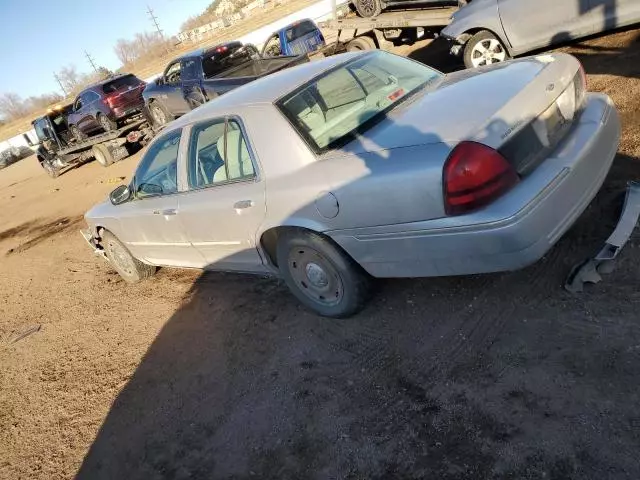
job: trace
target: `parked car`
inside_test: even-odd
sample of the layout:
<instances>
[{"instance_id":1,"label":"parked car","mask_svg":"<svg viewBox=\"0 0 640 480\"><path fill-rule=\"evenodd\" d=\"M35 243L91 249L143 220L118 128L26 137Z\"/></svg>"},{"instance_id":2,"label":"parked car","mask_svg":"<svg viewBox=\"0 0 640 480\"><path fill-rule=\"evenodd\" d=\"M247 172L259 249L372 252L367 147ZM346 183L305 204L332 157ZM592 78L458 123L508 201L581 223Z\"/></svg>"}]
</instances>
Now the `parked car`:
<instances>
[{"instance_id":1,"label":"parked car","mask_svg":"<svg viewBox=\"0 0 640 480\"><path fill-rule=\"evenodd\" d=\"M384 10L395 6L416 8L417 7L427 7L442 6L456 4L457 0L352 0L351 4L356 11L358 15L365 18L379 16Z\"/></svg>"},{"instance_id":2,"label":"parked car","mask_svg":"<svg viewBox=\"0 0 640 480\"><path fill-rule=\"evenodd\" d=\"M640 22L640 0L613 0L607 3L600 0L473 0L454 14L451 23L442 31L442 35L453 42L452 53L463 56L466 67L471 68L504 61L512 57L567 41Z\"/></svg>"},{"instance_id":3,"label":"parked car","mask_svg":"<svg viewBox=\"0 0 640 480\"><path fill-rule=\"evenodd\" d=\"M308 61L306 56L285 56L277 58L261 58L255 46L235 41L219 45L206 49L200 49L173 60L166 68L162 76L155 81L149 83L143 94L144 99L156 126L164 125L175 118L186 113L210 100L249 82L292 66Z\"/></svg>"},{"instance_id":4,"label":"parked car","mask_svg":"<svg viewBox=\"0 0 640 480\"><path fill-rule=\"evenodd\" d=\"M583 212L601 186L616 154L620 133L619 117L611 100L604 94L586 94L584 70L574 57L561 53L445 75L419 63L381 51L333 56L258 81L230 93L168 125L142 158L130 185L117 187L108 201L87 212L87 240L108 259L126 281L136 281L154 274L157 265L280 274L297 299L321 315L340 317L351 315L364 305L370 277L424 277L506 271L522 268L540 259Z\"/></svg>"},{"instance_id":5,"label":"parked car","mask_svg":"<svg viewBox=\"0 0 640 480\"><path fill-rule=\"evenodd\" d=\"M286 26L278 31L273 33L264 44L262 52L262 57L275 57L285 55L298 55L310 53L322 49L326 44L323 34L314 22L309 19L305 19Z\"/></svg>"},{"instance_id":6,"label":"parked car","mask_svg":"<svg viewBox=\"0 0 640 480\"><path fill-rule=\"evenodd\" d=\"M144 100L142 96L146 83L131 74L124 74L109 78L84 89L76 98L67 119L70 132L77 141L84 141L90 135L100 131L107 132L117 129L123 121L135 115L141 114L144 107Z\"/></svg>"}]
</instances>

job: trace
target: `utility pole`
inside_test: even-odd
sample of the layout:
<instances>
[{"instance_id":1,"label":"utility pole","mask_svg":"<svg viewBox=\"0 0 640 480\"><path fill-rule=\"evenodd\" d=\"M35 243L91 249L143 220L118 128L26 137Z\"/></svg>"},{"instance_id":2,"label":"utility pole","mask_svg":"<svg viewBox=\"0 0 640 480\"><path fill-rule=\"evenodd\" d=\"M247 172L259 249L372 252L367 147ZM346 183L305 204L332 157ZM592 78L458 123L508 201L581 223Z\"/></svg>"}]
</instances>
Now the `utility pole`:
<instances>
[{"instance_id":1,"label":"utility pole","mask_svg":"<svg viewBox=\"0 0 640 480\"><path fill-rule=\"evenodd\" d=\"M84 52L87 59L92 68L94 69L95 73L99 73L98 70L98 69L92 56L85 50Z\"/></svg>"},{"instance_id":2,"label":"utility pole","mask_svg":"<svg viewBox=\"0 0 640 480\"><path fill-rule=\"evenodd\" d=\"M153 22L154 26L155 26L160 38L165 46L165 49L167 53L169 53L169 49L167 45L166 44L163 32L158 23L157 17L156 17L152 8L147 4L147 12L149 15L149 19Z\"/></svg>"},{"instance_id":3,"label":"utility pole","mask_svg":"<svg viewBox=\"0 0 640 480\"><path fill-rule=\"evenodd\" d=\"M63 91L65 97L69 96L63 85L58 74L54 72L53 76L59 85L61 90Z\"/></svg>"}]
</instances>

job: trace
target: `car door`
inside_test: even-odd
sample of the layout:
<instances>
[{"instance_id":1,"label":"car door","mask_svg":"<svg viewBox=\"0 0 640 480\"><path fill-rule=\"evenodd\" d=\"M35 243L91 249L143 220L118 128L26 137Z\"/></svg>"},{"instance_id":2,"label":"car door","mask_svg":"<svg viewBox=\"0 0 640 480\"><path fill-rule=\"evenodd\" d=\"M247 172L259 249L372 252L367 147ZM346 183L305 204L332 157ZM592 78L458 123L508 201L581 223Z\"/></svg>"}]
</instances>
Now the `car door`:
<instances>
[{"instance_id":1,"label":"car door","mask_svg":"<svg viewBox=\"0 0 640 480\"><path fill-rule=\"evenodd\" d=\"M589 0L596 17L597 27L597 31L605 31L628 25L635 23L640 22L640 0Z\"/></svg>"},{"instance_id":2,"label":"car door","mask_svg":"<svg viewBox=\"0 0 640 480\"><path fill-rule=\"evenodd\" d=\"M92 91L86 91L81 96L83 100L83 109L82 107L83 114L82 119L83 127L83 131L88 132L93 132L101 128L97 120L96 112L97 112L96 102L100 101L100 96L96 93Z\"/></svg>"},{"instance_id":3,"label":"car door","mask_svg":"<svg viewBox=\"0 0 640 480\"><path fill-rule=\"evenodd\" d=\"M183 98L181 76L181 61L177 60L168 66L163 77L164 81L161 98L161 100L171 113L175 115L183 114L190 110L186 102Z\"/></svg>"},{"instance_id":4,"label":"car door","mask_svg":"<svg viewBox=\"0 0 640 480\"><path fill-rule=\"evenodd\" d=\"M200 267L203 263L202 255L190 244L183 227L178 206L179 189L178 166L182 132L178 129L165 134L152 143L145 154L135 174L132 184L133 200L120 205L118 215L121 231L117 235L127 246L134 256L152 264L159 265L187 267Z\"/></svg>"},{"instance_id":5,"label":"car door","mask_svg":"<svg viewBox=\"0 0 640 480\"><path fill-rule=\"evenodd\" d=\"M595 15L590 5L591 0L538 0L534 1L522 0L498 0L500 17L508 40L512 47L513 54L517 55L535 49L581 37L592 33L596 30Z\"/></svg>"},{"instance_id":6,"label":"car door","mask_svg":"<svg viewBox=\"0 0 640 480\"><path fill-rule=\"evenodd\" d=\"M82 129L83 107L83 103L82 96L78 96L75 100L73 104L72 111L69 118L69 123L77 126L81 131Z\"/></svg>"},{"instance_id":7,"label":"car door","mask_svg":"<svg viewBox=\"0 0 640 480\"><path fill-rule=\"evenodd\" d=\"M264 179L260 178L256 162L240 119L234 117L211 120L194 125L191 130L187 159L187 184L189 191L180 195L179 206L187 235L194 247L200 251L206 262L205 268L219 270L257 272L265 271L265 267L256 246L256 233L265 216L265 192Z\"/></svg>"}]
</instances>

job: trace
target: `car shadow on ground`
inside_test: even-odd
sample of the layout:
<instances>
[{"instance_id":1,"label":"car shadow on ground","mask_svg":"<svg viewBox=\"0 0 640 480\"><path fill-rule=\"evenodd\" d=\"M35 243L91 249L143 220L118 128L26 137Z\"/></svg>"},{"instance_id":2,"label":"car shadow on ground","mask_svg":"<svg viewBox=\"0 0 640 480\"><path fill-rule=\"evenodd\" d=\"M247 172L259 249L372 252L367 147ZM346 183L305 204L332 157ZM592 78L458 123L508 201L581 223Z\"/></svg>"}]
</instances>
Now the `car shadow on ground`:
<instances>
[{"instance_id":1,"label":"car shadow on ground","mask_svg":"<svg viewBox=\"0 0 640 480\"><path fill-rule=\"evenodd\" d=\"M208 273L200 276L176 312L171 316L114 402L77 475L77 479L228 478L294 479L305 478L577 478L596 478L640 474L633 445L637 445L637 379L640 374L640 329L637 320L639 274L636 266L623 262L610 284L599 285L583 296L571 296L560 288L570 267L598 249L614 224L625 181L637 171L638 160L619 155L603 190L573 229L537 264L519 272L457 278L381 281L369 307L348 321L321 318L300 307L279 280ZM633 261L640 252L631 245L626 258ZM382 169L380 157L367 166Z\"/></svg>"}]
</instances>

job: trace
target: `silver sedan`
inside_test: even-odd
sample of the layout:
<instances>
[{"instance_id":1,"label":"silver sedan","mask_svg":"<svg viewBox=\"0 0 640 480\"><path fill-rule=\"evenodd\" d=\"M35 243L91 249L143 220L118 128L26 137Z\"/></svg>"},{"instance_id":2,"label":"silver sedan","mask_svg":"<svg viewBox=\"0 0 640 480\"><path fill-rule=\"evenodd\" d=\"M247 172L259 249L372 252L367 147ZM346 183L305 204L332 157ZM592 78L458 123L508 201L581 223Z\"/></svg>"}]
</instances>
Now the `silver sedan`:
<instances>
[{"instance_id":1,"label":"silver sedan","mask_svg":"<svg viewBox=\"0 0 640 480\"><path fill-rule=\"evenodd\" d=\"M345 317L361 309L367 297L371 277L421 277L471 274L519 269L541 258L584 211L602 184L617 151L620 127L616 109L606 95L586 93L584 73L577 59L565 54L542 56L446 75L411 60L383 52L344 54L288 70L237 89L169 124L147 149L129 185L116 188L108 201L88 211L86 238L128 282L151 276L158 265L281 275L297 299L324 316Z\"/></svg>"}]
</instances>

